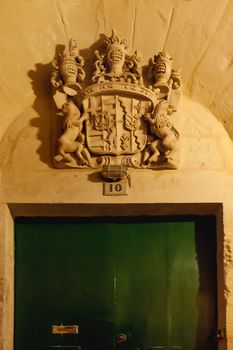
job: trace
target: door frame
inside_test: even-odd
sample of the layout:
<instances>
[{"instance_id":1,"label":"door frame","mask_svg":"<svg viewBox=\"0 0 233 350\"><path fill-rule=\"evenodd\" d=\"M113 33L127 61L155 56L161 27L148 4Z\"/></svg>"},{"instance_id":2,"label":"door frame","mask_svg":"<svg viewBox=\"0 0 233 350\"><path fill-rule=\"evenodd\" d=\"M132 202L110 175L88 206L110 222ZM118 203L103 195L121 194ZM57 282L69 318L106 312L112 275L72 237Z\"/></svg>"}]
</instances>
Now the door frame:
<instances>
[{"instance_id":1,"label":"door frame","mask_svg":"<svg viewBox=\"0 0 233 350\"><path fill-rule=\"evenodd\" d=\"M226 262L224 258L228 248L225 243L225 233L223 229L223 205L220 203L186 203L178 204L174 203L170 204L151 204L146 203L132 204L49 204L28 204L17 203L15 204L0 204L0 247L2 254L0 254L0 348L3 350L13 350L14 346L14 251L15 247L14 242L14 219L17 217L72 217L76 218L81 217L128 216L150 216L162 216L166 217L171 216L214 215L216 219L217 255L217 276L218 326L220 338L218 345L218 350L227 350L231 340L226 334L230 334L231 328L227 321L227 315L233 312L232 306L226 302L227 282L227 276L225 266Z\"/></svg>"}]
</instances>

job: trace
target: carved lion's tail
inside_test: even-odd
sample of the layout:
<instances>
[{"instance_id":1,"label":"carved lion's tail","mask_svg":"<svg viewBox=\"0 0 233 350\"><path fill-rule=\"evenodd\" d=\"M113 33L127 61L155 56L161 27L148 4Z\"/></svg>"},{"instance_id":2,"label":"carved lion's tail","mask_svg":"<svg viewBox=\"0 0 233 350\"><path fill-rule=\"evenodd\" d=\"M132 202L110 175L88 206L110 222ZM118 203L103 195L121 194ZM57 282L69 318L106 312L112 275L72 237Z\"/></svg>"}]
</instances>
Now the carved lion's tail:
<instances>
[{"instance_id":1,"label":"carved lion's tail","mask_svg":"<svg viewBox=\"0 0 233 350\"><path fill-rule=\"evenodd\" d=\"M172 130L178 140L180 137L180 135L177 129L173 126L172 126L171 130Z\"/></svg>"}]
</instances>

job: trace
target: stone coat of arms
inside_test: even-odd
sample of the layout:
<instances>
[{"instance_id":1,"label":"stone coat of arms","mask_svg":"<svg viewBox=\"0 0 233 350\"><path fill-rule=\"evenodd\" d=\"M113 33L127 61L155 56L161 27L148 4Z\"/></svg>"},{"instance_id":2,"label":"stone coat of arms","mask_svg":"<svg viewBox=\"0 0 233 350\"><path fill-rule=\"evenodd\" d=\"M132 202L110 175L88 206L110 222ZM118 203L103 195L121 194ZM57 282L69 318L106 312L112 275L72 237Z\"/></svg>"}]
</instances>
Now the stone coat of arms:
<instances>
[{"instance_id":1,"label":"stone coat of arms","mask_svg":"<svg viewBox=\"0 0 233 350\"><path fill-rule=\"evenodd\" d=\"M63 53L56 56L52 63L51 81L54 88L54 100L58 108L53 130L53 153L54 165L59 168L97 168L101 169L105 166L118 166L121 170L129 167L158 169L163 168L177 169L180 161L179 132L174 126L173 119L175 115L180 94L181 80L180 71L174 68L173 59L165 52L160 52L151 58L147 66L142 66L142 56L137 50L132 56L127 51L126 40L120 39L114 30L110 37L106 37L104 52L95 51L95 61L92 71L92 81L84 90L86 79L84 58L80 56L76 41L71 39L68 47Z\"/></svg>"}]
</instances>

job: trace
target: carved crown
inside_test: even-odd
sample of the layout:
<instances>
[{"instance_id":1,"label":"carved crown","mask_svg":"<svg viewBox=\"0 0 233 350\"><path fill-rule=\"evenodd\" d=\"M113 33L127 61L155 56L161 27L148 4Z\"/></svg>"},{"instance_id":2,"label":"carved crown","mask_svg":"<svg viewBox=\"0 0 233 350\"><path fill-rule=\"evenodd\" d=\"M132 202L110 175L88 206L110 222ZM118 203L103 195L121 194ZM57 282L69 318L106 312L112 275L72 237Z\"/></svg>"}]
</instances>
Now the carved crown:
<instances>
[{"instance_id":1,"label":"carved crown","mask_svg":"<svg viewBox=\"0 0 233 350\"><path fill-rule=\"evenodd\" d=\"M116 31L113 28L111 36L106 38L105 41L106 46L107 50L109 50L114 47L117 47L123 49L125 51L127 48L127 43L125 39L120 39Z\"/></svg>"},{"instance_id":2,"label":"carved crown","mask_svg":"<svg viewBox=\"0 0 233 350\"><path fill-rule=\"evenodd\" d=\"M169 62L172 60L171 56L166 52L160 52L156 55L154 55L153 62L156 63L161 62L159 61L164 61L168 63Z\"/></svg>"},{"instance_id":3,"label":"carved crown","mask_svg":"<svg viewBox=\"0 0 233 350\"><path fill-rule=\"evenodd\" d=\"M173 124L173 115L176 111L179 98L181 81L180 72L173 67L172 59L168 53L160 52L152 57L147 66L142 66L141 57L137 50L132 56L127 50L126 40L119 37L115 30L112 30L111 36L106 36L104 51L95 50L95 60L92 74L89 79L85 74L84 61L80 54L75 40L70 40L68 48L60 60L55 58L52 65L51 83L60 93L65 94L63 107L59 107L64 120L64 127L59 129L59 120L57 120L57 141L54 145L54 163L56 167L86 168L84 167L99 168L106 165L108 172L113 165L114 170L129 167L158 169L162 168L175 169L179 164L179 132ZM106 177L111 180L117 178L111 174ZM118 173L117 179L121 178L122 173ZM105 173L103 168L102 174L105 178ZM80 82L86 81L85 85ZM127 170L123 175L127 174Z\"/></svg>"}]
</instances>

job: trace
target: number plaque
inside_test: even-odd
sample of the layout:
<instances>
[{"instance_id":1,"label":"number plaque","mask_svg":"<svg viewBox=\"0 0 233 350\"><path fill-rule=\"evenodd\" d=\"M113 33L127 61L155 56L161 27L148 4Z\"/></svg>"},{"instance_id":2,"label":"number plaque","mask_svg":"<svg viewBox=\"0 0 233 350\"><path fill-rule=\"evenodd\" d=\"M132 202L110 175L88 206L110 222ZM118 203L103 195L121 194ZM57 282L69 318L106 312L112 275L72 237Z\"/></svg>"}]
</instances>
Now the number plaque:
<instances>
[{"instance_id":1,"label":"number plaque","mask_svg":"<svg viewBox=\"0 0 233 350\"><path fill-rule=\"evenodd\" d=\"M128 189L127 185L128 185L126 178L122 180L113 182L104 182L103 185L103 194L106 196L123 196L128 195Z\"/></svg>"}]
</instances>

